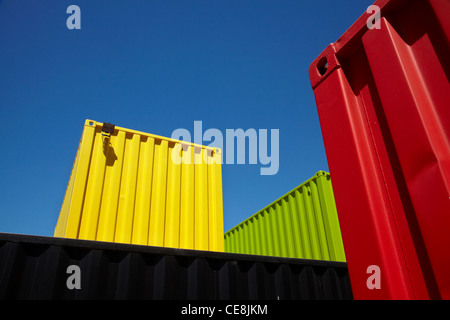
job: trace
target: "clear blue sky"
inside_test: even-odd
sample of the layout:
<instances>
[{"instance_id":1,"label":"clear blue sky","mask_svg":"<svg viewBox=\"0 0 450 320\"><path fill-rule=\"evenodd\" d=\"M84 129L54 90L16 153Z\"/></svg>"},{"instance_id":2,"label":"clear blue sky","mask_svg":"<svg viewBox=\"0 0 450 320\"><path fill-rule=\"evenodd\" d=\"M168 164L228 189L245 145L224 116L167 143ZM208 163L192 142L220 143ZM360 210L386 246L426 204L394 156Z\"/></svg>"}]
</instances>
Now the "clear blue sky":
<instances>
[{"instance_id":1,"label":"clear blue sky","mask_svg":"<svg viewBox=\"0 0 450 320\"><path fill-rule=\"evenodd\" d=\"M64 195L85 119L114 123L119 126L169 137L174 129L185 128L193 133L194 120L203 120L203 129L216 128L225 133L225 129L280 129L279 172L272 176L260 176L260 165L223 165L224 226L226 231L313 175L316 171L328 168L315 102L308 75L308 67L329 43L334 42L372 4L372 0L318 1L284 0L130 0L126 1L0 0L0 108L1 112L0 203L0 232L5 232L52 236ZM75 4L81 8L81 30L70 30L66 28L67 6Z\"/></svg>"}]
</instances>

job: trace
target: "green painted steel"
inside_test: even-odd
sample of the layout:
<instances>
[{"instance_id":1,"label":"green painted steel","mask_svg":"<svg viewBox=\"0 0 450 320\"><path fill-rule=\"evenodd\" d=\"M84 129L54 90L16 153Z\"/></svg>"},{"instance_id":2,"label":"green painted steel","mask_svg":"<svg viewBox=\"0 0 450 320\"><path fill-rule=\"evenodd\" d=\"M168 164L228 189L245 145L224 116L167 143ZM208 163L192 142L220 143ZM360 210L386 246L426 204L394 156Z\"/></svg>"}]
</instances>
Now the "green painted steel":
<instances>
[{"instance_id":1,"label":"green painted steel","mask_svg":"<svg viewBox=\"0 0 450 320\"><path fill-rule=\"evenodd\" d=\"M333 191L330 174L324 171L319 171L314 176L225 233L225 252L310 259L336 261L345 261L345 255Z\"/></svg>"}]
</instances>

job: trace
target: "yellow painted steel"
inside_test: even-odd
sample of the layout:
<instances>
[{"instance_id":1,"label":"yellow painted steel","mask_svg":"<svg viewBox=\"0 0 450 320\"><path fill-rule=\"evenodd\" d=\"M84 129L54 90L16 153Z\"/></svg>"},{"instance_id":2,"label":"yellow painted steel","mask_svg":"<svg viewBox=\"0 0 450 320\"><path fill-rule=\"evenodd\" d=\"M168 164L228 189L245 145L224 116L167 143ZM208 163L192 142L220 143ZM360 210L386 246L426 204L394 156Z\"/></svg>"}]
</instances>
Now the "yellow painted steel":
<instances>
[{"instance_id":1,"label":"yellow painted steel","mask_svg":"<svg viewBox=\"0 0 450 320\"><path fill-rule=\"evenodd\" d=\"M203 146L123 128L116 126L113 133L109 134L102 132L103 123L90 120L86 120L83 132L54 234L57 237L61 237L168 247L224 252L221 149Z\"/></svg>"},{"instance_id":2,"label":"yellow painted steel","mask_svg":"<svg viewBox=\"0 0 450 320\"><path fill-rule=\"evenodd\" d=\"M344 249L331 181L330 173L319 171L312 177L236 226L225 233L225 252L277 256L295 258L340 261L346 261Z\"/></svg>"}]
</instances>

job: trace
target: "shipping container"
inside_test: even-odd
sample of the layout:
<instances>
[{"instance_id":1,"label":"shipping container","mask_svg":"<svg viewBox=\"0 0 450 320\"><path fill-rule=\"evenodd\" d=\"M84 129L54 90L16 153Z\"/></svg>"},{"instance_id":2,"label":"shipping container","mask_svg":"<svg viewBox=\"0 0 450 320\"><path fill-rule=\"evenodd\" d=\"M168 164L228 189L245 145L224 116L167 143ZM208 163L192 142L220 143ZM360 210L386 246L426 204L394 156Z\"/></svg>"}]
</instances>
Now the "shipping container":
<instances>
[{"instance_id":1,"label":"shipping container","mask_svg":"<svg viewBox=\"0 0 450 320\"><path fill-rule=\"evenodd\" d=\"M341 262L336 262L254 256L207 251L158 247L73 239L0 233L0 299L142 299L233 300L264 299L279 300L302 299L352 299L352 294L346 264Z\"/></svg>"},{"instance_id":2,"label":"shipping container","mask_svg":"<svg viewBox=\"0 0 450 320\"><path fill-rule=\"evenodd\" d=\"M224 251L221 161L221 149L206 147L90 120L86 120L83 132L56 227L54 235L60 237L191 249L220 251Z\"/></svg>"},{"instance_id":3,"label":"shipping container","mask_svg":"<svg viewBox=\"0 0 450 320\"><path fill-rule=\"evenodd\" d=\"M314 176L286 194L271 203L241 223L225 233L225 251L236 253L311 259L338 261L345 261L345 256L330 176L327 172L319 171Z\"/></svg>"},{"instance_id":4,"label":"shipping container","mask_svg":"<svg viewBox=\"0 0 450 320\"><path fill-rule=\"evenodd\" d=\"M379 0L365 13L334 43L328 45L310 66L309 73L314 92L334 190L340 223L354 296L358 299L450 299L450 252L447 248L450 243L450 93L450 0Z\"/></svg>"}]
</instances>

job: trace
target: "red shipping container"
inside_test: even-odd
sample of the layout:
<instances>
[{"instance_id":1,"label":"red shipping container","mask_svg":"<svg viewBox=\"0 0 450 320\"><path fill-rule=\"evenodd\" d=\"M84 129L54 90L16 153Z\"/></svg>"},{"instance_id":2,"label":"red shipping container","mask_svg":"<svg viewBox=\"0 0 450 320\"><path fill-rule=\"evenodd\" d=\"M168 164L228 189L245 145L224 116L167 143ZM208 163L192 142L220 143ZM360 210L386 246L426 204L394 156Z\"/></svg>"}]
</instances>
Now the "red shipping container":
<instances>
[{"instance_id":1,"label":"red shipping container","mask_svg":"<svg viewBox=\"0 0 450 320\"><path fill-rule=\"evenodd\" d=\"M450 299L450 49L450 0L382 0L374 3L380 10L379 20L370 9L358 19L336 42L329 45L310 66L309 73L316 100L335 196L353 292L355 299Z\"/></svg>"}]
</instances>

